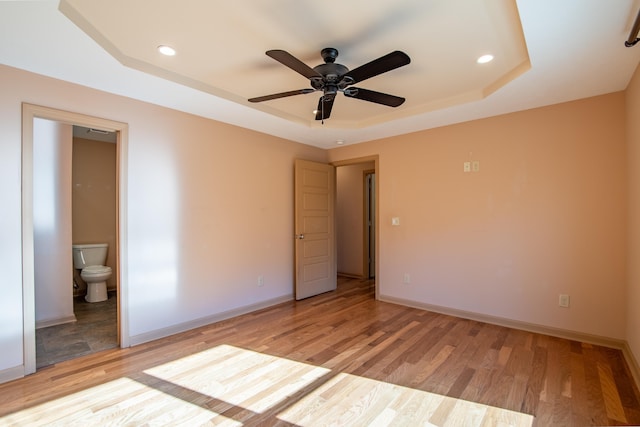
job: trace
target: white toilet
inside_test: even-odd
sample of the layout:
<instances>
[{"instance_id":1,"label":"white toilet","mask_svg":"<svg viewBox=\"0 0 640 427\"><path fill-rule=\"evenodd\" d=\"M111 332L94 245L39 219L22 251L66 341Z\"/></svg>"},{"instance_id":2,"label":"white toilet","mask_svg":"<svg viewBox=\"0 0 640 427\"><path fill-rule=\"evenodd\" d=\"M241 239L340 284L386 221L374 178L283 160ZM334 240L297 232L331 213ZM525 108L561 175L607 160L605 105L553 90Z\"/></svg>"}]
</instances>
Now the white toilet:
<instances>
[{"instance_id":1,"label":"white toilet","mask_svg":"<svg viewBox=\"0 0 640 427\"><path fill-rule=\"evenodd\" d=\"M87 293L84 299L88 302L98 302L108 300L106 285L106 281L111 277L112 269L105 265L107 256L108 244L103 244L90 244L72 245L74 268L82 270L80 274L82 278L87 284Z\"/></svg>"}]
</instances>

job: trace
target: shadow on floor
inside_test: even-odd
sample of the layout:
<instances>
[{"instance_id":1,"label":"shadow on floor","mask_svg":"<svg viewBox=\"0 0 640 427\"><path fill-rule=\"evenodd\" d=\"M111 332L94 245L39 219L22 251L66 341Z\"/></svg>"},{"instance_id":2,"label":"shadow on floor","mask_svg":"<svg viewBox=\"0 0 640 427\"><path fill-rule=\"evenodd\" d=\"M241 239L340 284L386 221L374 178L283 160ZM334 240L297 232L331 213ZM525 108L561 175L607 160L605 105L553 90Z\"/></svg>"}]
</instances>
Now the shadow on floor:
<instances>
[{"instance_id":1,"label":"shadow on floor","mask_svg":"<svg viewBox=\"0 0 640 427\"><path fill-rule=\"evenodd\" d=\"M37 369L60 362L118 346L117 337L117 300L115 292L109 292L107 301L95 303L88 303L81 297L74 297L74 311L77 321L43 328L36 330L36 365Z\"/></svg>"}]
</instances>

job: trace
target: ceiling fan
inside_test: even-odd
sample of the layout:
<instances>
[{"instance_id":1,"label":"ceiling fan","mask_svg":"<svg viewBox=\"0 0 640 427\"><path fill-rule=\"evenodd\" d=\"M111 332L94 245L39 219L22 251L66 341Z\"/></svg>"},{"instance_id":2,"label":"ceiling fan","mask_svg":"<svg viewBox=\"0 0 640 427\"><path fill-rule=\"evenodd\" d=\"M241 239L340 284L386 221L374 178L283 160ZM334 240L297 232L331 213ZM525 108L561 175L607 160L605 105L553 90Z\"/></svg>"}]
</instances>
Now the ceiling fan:
<instances>
[{"instance_id":1,"label":"ceiling fan","mask_svg":"<svg viewBox=\"0 0 640 427\"><path fill-rule=\"evenodd\" d=\"M315 120L329 119L336 94L341 91L345 96L397 108L404 102L405 98L366 89L350 86L370 78L411 63L408 55L400 51L394 51L352 70L341 64L335 63L339 51L334 48L325 48L320 52L325 63L312 68L284 50L270 50L266 52L268 56L297 72L310 80L311 88L301 89L252 98L247 101L255 103L318 91L324 92L319 100Z\"/></svg>"}]
</instances>

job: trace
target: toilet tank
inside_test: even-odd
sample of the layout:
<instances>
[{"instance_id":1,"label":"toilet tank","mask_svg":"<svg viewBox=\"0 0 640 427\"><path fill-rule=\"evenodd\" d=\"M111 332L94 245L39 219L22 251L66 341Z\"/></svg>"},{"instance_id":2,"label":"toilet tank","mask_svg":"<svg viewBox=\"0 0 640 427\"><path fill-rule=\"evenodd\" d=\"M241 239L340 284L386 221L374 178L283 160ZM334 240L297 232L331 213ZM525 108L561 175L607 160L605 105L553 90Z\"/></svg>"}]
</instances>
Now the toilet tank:
<instances>
[{"instance_id":1,"label":"toilet tank","mask_svg":"<svg viewBox=\"0 0 640 427\"><path fill-rule=\"evenodd\" d=\"M81 269L90 265L105 265L107 254L108 244L104 243L97 244L88 244L72 245L73 253L73 258L74 268Z\"/></svg>"}]
</instances>

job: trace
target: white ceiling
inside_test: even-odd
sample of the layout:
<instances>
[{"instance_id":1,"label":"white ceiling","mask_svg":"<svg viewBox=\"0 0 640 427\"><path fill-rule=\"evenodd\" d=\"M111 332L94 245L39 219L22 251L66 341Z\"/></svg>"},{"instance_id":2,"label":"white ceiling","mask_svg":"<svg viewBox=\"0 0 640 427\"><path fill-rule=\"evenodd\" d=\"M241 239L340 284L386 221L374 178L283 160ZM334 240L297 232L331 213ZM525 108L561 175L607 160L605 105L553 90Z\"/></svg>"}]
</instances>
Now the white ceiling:
<instances>
[{"instance_id":1,"label":"white ceiling","mask_svg":"<svg viewBox=\"0 0 640 427\"><path fill-rule=\"evenodd\" d=\"M351 1L265 0L249 2L146 0L113 0L106 2L78 0L49 0L0 2L0 63L214 119L322 148L335 147L337 139L349 144L623 90L640 60L640 47L626 48L624 44L640 7L640 0L385 0ZM322 124L312 119L319 92L255 104L247 103L246 98L308 87L308 80L263 54L268 49L284 49L312 67L321 63L320 49L333 46L341 52L336 62L354 68L394 50L402 50L411 57L411 64L356 84L360 87L406 97L406 103L396 109L338 95L331 117ZM170 44L178 50L176 57L162 57L154 50L158 44ZM477 65L475 59L486 52L497 57L491 64Z\"/></svg>"},{"instance_id":2,"label":"white ceiling","mask_svg":"<svg viewBox=\"0 0 640 427\"><path fill-rule=\"evenodd\" d=\"M99 2L91 0L61 0L60 10L123 64L284 118L308 126L324 126L332 128L359 128L481 98L530 68L515 0L410 0L346 1L342 0L304 1L263 0L255 3L248 14L245 2L213 2L209 0L191 0L187 3L170 0L150 0L146 1L114 0ZM410 66L380 75L356 85L407 98L406 102L397 109L338 96L331 119L322 124L316 122L312 111L316 108L320 94L291 97L250 105L248 98L311 87L309 80L265 55L266 50L283 48L312 67L324 63L319 52L325 47L335 47L340 53L336 62L354 68L395 50L402 50L412 58ZM157 45L170 45L178 51L176 56L168 58L157 51ZM485 53L492 53L496 59L490 64L478 65L475 60ZM335 9L338 13L325 13Z\"/></svg>"}]
</instances>

